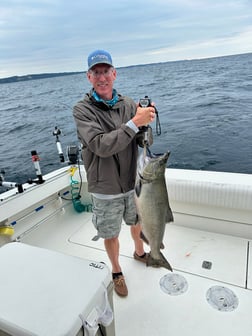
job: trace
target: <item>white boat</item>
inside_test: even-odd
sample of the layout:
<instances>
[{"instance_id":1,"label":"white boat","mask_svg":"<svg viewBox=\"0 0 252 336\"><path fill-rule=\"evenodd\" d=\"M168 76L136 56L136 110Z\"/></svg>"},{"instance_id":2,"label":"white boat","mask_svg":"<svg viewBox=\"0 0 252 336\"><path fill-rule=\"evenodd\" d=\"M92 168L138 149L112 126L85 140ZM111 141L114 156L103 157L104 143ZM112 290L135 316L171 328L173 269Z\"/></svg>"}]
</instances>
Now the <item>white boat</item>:
<instances>
[{"instance_id":1,"label":"white boat","mask_svg":"<svg viewBox=\"0 0 252 336\"><path fill-rule=\"evenodd\" d=\"M65 167L43 176L45 183L32 185L26 184L22 193L18 193L16 188L0 194L0 243L0 286L1 290L0 311L0 335L45 335L49 336L82 334L82 324L97 321L97 306L103 307L107 304L101 284L105 287L114 316L103 329L85 328L86 333L123 336L133 335L156 336L178 335L209 336L215 335L244 336L252 335L252 251L251 247L252 231L252 175L246 174L187 170L166 168L166 175L169 197L175 220L166 226L163 253L174 269L173 273L163 268L147 267L133 259L133 244L128 226L123 225L120 237L120 260L129 290L128 298L120 298L111 289L110 263L105 252L102 239L95 240L96 232L91 221L90 202L84 168L80 166L75 172L72 178L80 183L82 178L81 203L85 205L85 211L81 212L76 211L71 200L71 188L78 188L80 184L71 184L71 172ZM72 305L74 310L76 301L81 301L80 313L76 315L65 312L63 307ZM99 279L89 269L103 271ZM76 262L76 269L70 265ZM62 328L58 332L59 324Z\"/></svg>"}]
</instances>

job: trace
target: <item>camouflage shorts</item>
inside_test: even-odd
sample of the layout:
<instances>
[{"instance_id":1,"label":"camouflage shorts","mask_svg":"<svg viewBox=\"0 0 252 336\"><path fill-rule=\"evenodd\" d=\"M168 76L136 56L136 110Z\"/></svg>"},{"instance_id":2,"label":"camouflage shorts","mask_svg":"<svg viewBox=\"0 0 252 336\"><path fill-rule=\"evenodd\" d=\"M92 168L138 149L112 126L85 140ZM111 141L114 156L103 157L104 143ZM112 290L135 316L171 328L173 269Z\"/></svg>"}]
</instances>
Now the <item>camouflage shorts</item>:
<instances>
[{"instance_id":1,"label":"camouflage shorts","mask_svg":"<svg viewBox=\"0 0 252 336\"><path fill-rule=\"evenodd\" d=\"M92 196L93 208L93 215L92 220L94 225L97 230L99 237L106 239L111 238L117 237L119 235L121 228L122 220L124 220L127 225L136 225L138 217L137 212L135 201L134 191L121 197L113 199L100 199Z\"/></svg>"}]
</instances>

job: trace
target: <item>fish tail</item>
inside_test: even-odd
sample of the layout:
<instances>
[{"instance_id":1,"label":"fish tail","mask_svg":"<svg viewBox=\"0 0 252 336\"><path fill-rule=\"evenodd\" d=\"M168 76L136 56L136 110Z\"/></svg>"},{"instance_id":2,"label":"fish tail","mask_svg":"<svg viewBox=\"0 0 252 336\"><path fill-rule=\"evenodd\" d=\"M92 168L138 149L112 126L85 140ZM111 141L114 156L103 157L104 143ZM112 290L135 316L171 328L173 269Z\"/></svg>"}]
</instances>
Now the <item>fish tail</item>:
<instances>
[{"instance_id":1,"label":"fish tail","mask_svg":"<svg viewBox=\"0 0 252 336\"><path fill-rule=\"evenodd\" d=\"M163 267L171 271L171 272L173 271L172 267L163 255L164 254L160 253L160 258L158 259L154 259L151 255L151 251L150 253L147 260L146 265L158 268L159 267Z\"/></svg>"}]
</instances>

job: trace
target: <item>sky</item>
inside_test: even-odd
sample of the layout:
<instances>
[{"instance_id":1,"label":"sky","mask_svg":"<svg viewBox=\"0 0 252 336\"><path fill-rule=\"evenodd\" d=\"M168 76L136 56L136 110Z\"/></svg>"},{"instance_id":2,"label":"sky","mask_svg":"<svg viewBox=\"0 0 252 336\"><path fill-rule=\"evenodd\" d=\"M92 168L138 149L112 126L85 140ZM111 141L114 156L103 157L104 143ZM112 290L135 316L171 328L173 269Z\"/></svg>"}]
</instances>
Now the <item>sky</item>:
<instances>
[{"instance_id":1,"label":"sky","mask_svg":"<svg viewBox=\"0 0 252 336\"><path fill-rule=\"evenodd\" d=\"M95 49L104 49L110 52L116 67L190 59L195 59L238 54L252 52L252 0L95 0L0 0L0 78L30 74L81 71L87 71L87 55Z\"/></svg>"}]
</instances>

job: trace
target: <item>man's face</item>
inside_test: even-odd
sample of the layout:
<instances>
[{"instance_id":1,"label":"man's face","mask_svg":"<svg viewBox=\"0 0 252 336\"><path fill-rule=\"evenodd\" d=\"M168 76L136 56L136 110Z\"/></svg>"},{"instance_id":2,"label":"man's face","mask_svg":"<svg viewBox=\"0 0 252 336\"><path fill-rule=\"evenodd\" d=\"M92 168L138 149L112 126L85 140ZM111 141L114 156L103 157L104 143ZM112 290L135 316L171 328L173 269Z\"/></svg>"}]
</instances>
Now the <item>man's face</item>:
<instances>
[{"instance_id":1,"label":"man's face","mask_svg":"<svg viewBox=\"0 0 252 336\"><path fill-rule=\"evenodd\" d=\"M99 64L91 68L87 73L88 80L90 81L93 86L94 89L101 98L105 100L109 100L112 99L113 87L113 83L116 78L116 70L112 67L108 65L104 64Z\"/></svg>"}]
</instances>

